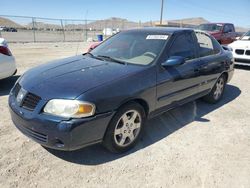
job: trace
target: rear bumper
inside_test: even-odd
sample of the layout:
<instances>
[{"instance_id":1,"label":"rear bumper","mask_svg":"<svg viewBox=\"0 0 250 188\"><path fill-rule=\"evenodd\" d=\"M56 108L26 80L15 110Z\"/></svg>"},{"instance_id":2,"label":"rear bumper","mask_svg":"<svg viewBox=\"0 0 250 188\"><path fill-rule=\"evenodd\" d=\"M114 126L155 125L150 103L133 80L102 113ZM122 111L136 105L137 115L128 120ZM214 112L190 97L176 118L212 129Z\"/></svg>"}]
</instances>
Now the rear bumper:
<instances>
[{"instance_id":1,"label":"rear bumper","mask_svg":"<svg viewBox=\"0 0 250 188\"><path fill-rule=\"evenodd\" d=\"M15 66L14 68L12 68L4 72L0 72L0 80L3 79L10 77L16 74L17 70Z\"/></svg>"},{"instance_id":2,"label":"rear bumper","mask_svg":"<svg viewBox=\"0 0 250 188\"><path fill-rule=\"evenodd\" d=\"M22 133L36 142L44 146L55 149L60 150L74 150L79 149L83 147L97 143L102 142L106 129L114 113L110 112L88 118L77 119L73 119L66 121L62 121L58 119L48 115L42 114L33 115L25 110L17 106L16 105L12 96L10 96L9 101L10 111L12 120L15 125Z\"/></svg>"},{"instance_id":3,"label":"rear bumper","mask_svg":"<svg viewBox=\"0 0 250 188\"><path fill-rule=\"evenodd\" d=\"M2 55L0 54L1 57L0 58L1 59L0 66L0 79L8 78L9 77L15 74L17 69L16 66L15 60L12 56L8 56Z\"/></svg>"}]
</instances>

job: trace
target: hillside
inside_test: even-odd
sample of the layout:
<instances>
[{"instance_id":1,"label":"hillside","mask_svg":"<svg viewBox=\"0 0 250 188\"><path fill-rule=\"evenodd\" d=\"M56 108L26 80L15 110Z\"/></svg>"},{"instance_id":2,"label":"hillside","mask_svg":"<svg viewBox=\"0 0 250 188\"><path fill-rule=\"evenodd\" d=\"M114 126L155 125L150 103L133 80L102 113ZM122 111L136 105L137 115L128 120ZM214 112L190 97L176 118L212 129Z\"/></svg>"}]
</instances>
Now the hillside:
<instances>
[{"instance_id":1,"label":"hillside","mask_svg":"<svg viewBox=\"0 0 250 188\"><path fill-rule=\"evenodd\" d=\"M155 26L159 25L159 21L142 22L142 23L138 22L130 21L126 19L113 17L112 18L104 19L105 20L92 21L87 23L87 28L90 29L101 30L104 28L116 28L125 29L138 27L142 26L143 27ZM179 26L185 27L194 26L205 23L209 23L209 21L201 17L196 17L198 18L189 18L174 20L164 20L162 25ZM32 22L26 25L22 25L17 23L12 20L6 18L0 17L0 26L12 27L17 28L26 28L31 29L33 26ZM52 30L57 29L61 29L61 26L59 21L58 20L58 24L54 24L42 22L37 22L35 23L35 27L39 29L48 29ZM69 23L65 22L66 24L64 25L65 29L70 30L81 30L86 28L85 22L84 21L80 22L78 20L77 24L74 24L74 22ZM249 29L241 27L236 27L236 31L239 32L245 32L249 30Z\"/></svg>"},{"instance_id":2,"label":"hillside","mask_svg":"<svg viewBox=\"0 0 250 188\"><path fill-rule=\"evenodd\" d=\"M6 18L0 17L0 26L12 27L17 28L23 28L23 26L19 24L18 24L15 22L11 20Z\"/></svg>"},{"instance_id":3,"label":"hillside","mask_svg":"<svg viewBox=\"0 0 250 188\"><path fill-rule=\"evenodd\" d=\"M102 30L104 28L129 28L138 27L138 23L131 21L129 21L125 19L112 17L112 18L107 19L103 20L92 21L87 23L87 29L88 28L96 29L98 30ZM72 29L79 28L83 29L86 28L86 27L83 21L83 24L69 24L65 25L65 28L68 29Z\"/></svg>"},{"instance_id":4,"label":"hillside","mask_svg":"<svg viewBox=\"0 0 250 188\"><path fill-rule=\"evenodd\" d=\"M42 29L48 29L46 28L55 29L61 29L61 26L58 24L59 25L55 24L50 24L42 22L34 22L35 24L34 23L35 28ZM32 22L31 24L30 22L29 24L24 27L30 28L34 27L33 26Z\"/></svg>"},{"instance_id":5,"label":"hillside","mask_svg":"<svg viewBox=\"0 0 250 188\"><path fill-rule=\"evenodd\" d=\"M201 17L196 17L198 18L188 18L176 20L171 20L168 22L177 23L185 24L194 25L198 25L208 23L210 22L205 19Z\"/></svg>"}]
</instances>

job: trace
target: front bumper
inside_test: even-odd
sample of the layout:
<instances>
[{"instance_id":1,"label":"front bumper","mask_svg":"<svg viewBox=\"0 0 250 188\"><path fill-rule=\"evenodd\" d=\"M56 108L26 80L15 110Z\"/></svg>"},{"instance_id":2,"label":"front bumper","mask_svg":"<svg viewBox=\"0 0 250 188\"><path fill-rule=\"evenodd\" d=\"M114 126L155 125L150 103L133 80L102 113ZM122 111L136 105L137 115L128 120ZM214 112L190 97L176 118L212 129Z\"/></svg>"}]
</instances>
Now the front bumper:
<instances>
[{"instance_id":1,"label":"front bumper","mask_svg":"<svg viewBox=\"0 0 250 188\"><path fill-rule=\"evenodd\" d=\"M246 54L239 55L235 53L235 51L234 49L233 55L235 62L236 65L239 65L250 66L250 55L246 55Z\"/></svg>"},{"instance_id":2,"label":"front bumper","mask_svg":"<svg viewBox=\"0 0 250 188\"><path fill-rule=\"evenodd\" d=\"M250 66L250 59L239 58L235 58L235 64L237 65Z\"/></svg>"},{"instance_id":3,"label":"front bumper","mask_svg":"<svg viewBox=\"0 0 250 188\"><path fill-rule=\"evenodd\" d=\"M102 114L87 118L78 119L62 120L57 117L40 113L31 112L22 108L17 105L16 101L15 96L10 94L9 99L9 104L11 116L13 122L18 129L25 135L42 145L51 148L61 150L74 150L79 149L83 147L97 143L102 142L105 132L110 121L113 116L114 112L110 112Z\"/></svg>"}]
</instances>

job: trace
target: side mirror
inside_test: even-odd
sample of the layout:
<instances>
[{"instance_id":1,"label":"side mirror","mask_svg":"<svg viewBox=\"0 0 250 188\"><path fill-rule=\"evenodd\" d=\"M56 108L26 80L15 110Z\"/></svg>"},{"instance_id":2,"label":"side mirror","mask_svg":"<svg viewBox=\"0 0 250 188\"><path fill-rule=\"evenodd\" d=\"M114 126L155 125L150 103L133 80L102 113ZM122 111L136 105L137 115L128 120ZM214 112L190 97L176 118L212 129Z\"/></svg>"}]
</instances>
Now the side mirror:
<instances>
[{"instance_id":1,"label":"side mirror","mask_svg":"<svg viewBox=\"0 0 250 188\"><path fill-rule=\"evenodd\" d=\"M171 57L161 64L164 68L171 67L183 64L185 63L185 58L181 56L171 56Z\"/></svg>"}]
</instances>

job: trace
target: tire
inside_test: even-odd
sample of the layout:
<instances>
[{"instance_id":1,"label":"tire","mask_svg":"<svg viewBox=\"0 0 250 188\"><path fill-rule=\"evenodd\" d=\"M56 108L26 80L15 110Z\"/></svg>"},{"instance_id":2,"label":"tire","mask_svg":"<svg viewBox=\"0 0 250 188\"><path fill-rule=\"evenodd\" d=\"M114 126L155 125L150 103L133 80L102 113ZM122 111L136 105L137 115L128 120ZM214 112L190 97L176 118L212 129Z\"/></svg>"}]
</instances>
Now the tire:
<instances>
[{"instance_id":1,"label":"tire","mask_svg":"<svg viewBox=\"0 0 250 188\"><path fill-rule=\"evenodd\" d=\"M220 101L223 96L226 83L226 77L223 73L216 82L209 94L207 95L203 98L206 102L214 104Z\"/></svg>"},{"instance_id":2,"label":"tire","mask_svg":"<svg viewBox=\"0 0 250 188\"><path fill-rule=\"evenodd\" d=\"M122 153L127 151L134 147L140 138L142 133L146 118L145 112L143 107L137 103L132 102L134 103L129 103L121 107L114 116L110 122L105 135L104 137L103 144L108 150L114 153Z\"/></svg>"}]
</instances>

